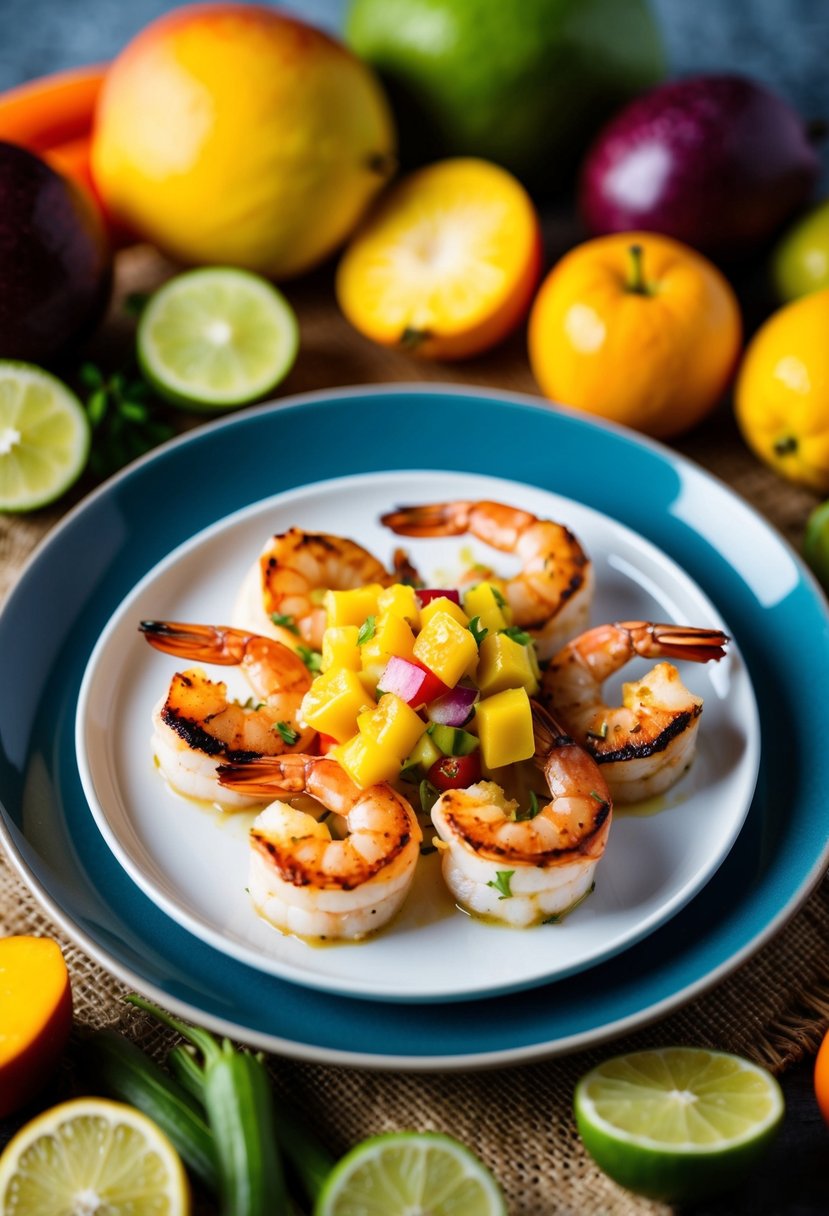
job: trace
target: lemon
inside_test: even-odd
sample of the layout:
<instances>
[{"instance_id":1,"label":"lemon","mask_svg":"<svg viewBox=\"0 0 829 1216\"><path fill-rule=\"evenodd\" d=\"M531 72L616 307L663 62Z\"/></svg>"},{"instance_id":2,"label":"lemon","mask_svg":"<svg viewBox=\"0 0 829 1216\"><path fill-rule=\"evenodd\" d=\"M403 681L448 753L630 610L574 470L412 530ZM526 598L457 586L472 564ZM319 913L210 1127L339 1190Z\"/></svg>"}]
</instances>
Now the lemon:
<instances>
[{"instance_id":1,"label":"lemon","mask_svg":"<svg viewBox=\"0 0 829 1216\"><path fill-rule=\"evenodd\" d=\"M87 461L90 442L90 428L80 401L61 381L36 366L19 362L0 360L0 511L24 512L46 505L61 496L80 475Z\"/></svg>"},{"instance_id":2,"label":"lemon","mask_svg":"<svg viewBox=\"0 0 829 1216\"><path fill-rule=\"evenodd\" d=\"M151 1120L132 1107L100 1098L81 1098L52 1107L24 1126L11 1140L0 1157L0 1210L4 1216L95 1216L98 1212L107 1216L186 1216L190 1209L188 1185L182 1162L167 1138Z\"/></svg>"},{"instance_id":3,"label":"lemon","mask_svg":"<svg viewBox=\"0 0 829 1216\"><path fill-rule=\"evenodd\" d=\"M298 325L292 309L279 291L260 276L233 268L217 267L184 272L169 281L154 294L141 315L137 337L138 358L144 374L162 396L176 404L202 411L243 405L264 395L283 379L294 362L298 347Z\"/></svg>"},{"instance_id":4,"label":"lemon","mask_svg":"<svg viewBox=\"0 0 829 1216\"><path fill-rule=\"evenodd\" d=\"M744 438L755 454L782 476L824 494L829 493L829 343L825 340L829 327L829 288L806 295L774 312L755 334L740 365L735 391L735 416Z\"/></svg>"},{"instance_id":5,"label":"lemon","mask_svg":"<svg viewBox=\"0 0 829 1216\"><path fill-rule=\"evenodd\" d=\"M767 1071L734 1055L694 1048L678 1047L635 1052L605 1061L581 1079L575 1091L574 1105L578 1128L589 1154L614 1180L632 1191L671 1203L694 1202L735 1186L762 1157L784 1114L784 1100L779 1085Z\"/></svg>"},{"instance_id":6,"label":"lemon","mask_svg":"<svg viewBox=\"0 0 829 1216\"><path fill-rule=\"evenodd\" d=\"M506 1216L505 1203L495 1180L478 1158L455 1139L439 1133L398 1132L376 1136L360 1143L340 1161L329 1176L315 1205L314 1216L427 1216Z\"/></svg>"}]
</instances>

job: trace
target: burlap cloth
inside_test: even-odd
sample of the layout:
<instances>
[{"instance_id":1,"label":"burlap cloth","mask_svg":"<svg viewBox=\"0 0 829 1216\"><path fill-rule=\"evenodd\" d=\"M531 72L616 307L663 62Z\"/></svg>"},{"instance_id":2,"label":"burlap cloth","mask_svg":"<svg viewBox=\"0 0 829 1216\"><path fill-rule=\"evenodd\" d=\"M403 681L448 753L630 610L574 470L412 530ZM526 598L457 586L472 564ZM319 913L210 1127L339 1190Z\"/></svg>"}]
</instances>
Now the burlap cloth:
<instances>
[{"instance_id":1,"label":"burlap cloth","mask_svg":"<svg viewBox=\"0 0 829 1216\"><path fill-rule=\"evenodd\" d=\"M496 1174L505 1190L511 1216L629 1216L670 1212L669 1208L636 1199L610 1182L583 1153L570 1112L575 1080L597 1060L635 1046L689 1043L737 1052L779 1072L814 1049L829 1019L829 881L824 883L773 941L716 988L663 1021L596 1050L516 1068L464 1074L392 1074L310 1064L275 1057L271 1061L275 1087L305 1108L331 1152L340 1153L362 1137L385 1130L409 1128L446 1130L475 1148ZM400 355L377 351L350 332L331 304L330 276L324 271L287 292L300 314L303 354L284 389L285 393L340 384L390 380L437 379L533 391L520 339L488 358L453 369L417 364ZM0 933L50 934L62 942L72 977L76 1016L76 1039L87 1027L116 1026L153 1054L162 1054L174 1038L123 1002L124 987L57 930L4 858L0 860ZM766 471L744 450L726 408L678 447L732 485L797 546L807 513L816 500ZM27 518L0 517L0 601L7 595L27 554L60 516L65 505ZM121 257L120 289L148 288L160 280L167 268L144 250ZM56 1093L84 1092L84 1078L74 1069L74 1051L69 1051ZM116 350L128 328L116 306L101 343L104 351ZM213 1216L214 1210L204 1196L197 1196L198 1216Z\"/></svg>"}]
</instances>

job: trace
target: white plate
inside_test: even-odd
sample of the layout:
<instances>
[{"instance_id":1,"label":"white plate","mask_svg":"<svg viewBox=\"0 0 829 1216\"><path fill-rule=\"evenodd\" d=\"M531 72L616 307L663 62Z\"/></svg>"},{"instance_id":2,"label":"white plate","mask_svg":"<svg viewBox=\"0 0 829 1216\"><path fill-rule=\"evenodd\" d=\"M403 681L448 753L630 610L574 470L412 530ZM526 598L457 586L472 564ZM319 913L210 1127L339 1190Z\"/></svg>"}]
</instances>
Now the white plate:
<instances>
[{"instance_id":1,"label":"white plate","mask_svg":"<svg viewBox=\"0 0 829 1216\"><path fill-rule=\"evenodd\" d=\"M442 886L437 857L421 858L414 886L401 913L381 934L363 943L319 948L281 934L255 915L246 893L250 814L222 815L172 794L154 765L150 745L152 708L182 662L152 650L136 629L142 618L229 624L238 589L268 535L293 525L350 536L386 561L399 540L377 523L381 513L394 505L459 498L501 500L570 525L594 561L597 585L591 622L642 618L728 629L708 599L673 560L641 537L591 508L527 485L467 474L405 471L331 480L260 501L196 535L148 573L114 614L89 659L79 698L76 728L78 762L85 793L102 835L130 877L174 920L221 951L262 970L316 988L370 999L435 1001L483 997L536 985L581 970L630 946L677 912L715 872L737 837L753 796L759 764L759 725L754 693L734 641L720 664L682 664L684 680L705 699L695 764L650 814L616 813L593 895L560 925L514 930L481 923L454 909ZM471 550L479 560L492 559L492 550L468 538L410 541L411 557L424 575L457 569ZM250 692L236 672L222 668L222 677L243 699ZM514 572L515 559L497 555L498 572ZM621 673L626 680L647 669L639 660Z\"/></svg>"}]
</instances>

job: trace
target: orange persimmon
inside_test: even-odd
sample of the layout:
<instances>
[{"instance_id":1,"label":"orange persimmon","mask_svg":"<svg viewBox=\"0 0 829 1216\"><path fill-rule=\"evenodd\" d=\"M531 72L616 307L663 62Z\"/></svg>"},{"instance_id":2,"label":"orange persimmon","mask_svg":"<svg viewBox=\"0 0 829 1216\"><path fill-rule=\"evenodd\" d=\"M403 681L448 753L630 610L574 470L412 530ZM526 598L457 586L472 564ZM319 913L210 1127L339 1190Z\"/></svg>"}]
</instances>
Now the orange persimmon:
<instances>
[{"instance_id":1,"label":"orange persimmon","mask_svg":"<svg viewBox=\"0 0 829 1216\"><path fill-rule=\"evenodd\" d=\"M825 1121L829 1125L829 1031L827 1029L816 1057L814 1075L814 1087L818 1106Z\"/></svg>"},{"instance_id":2,"label":"orange persimmon","mask_svg":"<svg viewBox=\"0 0 829 1216\"><path fill-rule=\"evenodd\" d=\"M49 1080L65 1047L72 1025L72 1001L70 979L60 947L53 939L22 935L0 938L0 1118L20 1108Z\"/></svg>"},{"instance_id":3,"label":"orange persimmon","mask_svg":"<svg viewBox=\"0 0 829 1216\"><path fill-rule=\"evenodd\" d=\"M0 94L0 140L19 144L39 154L90 134L98 97L108 65L95 65L56 73L35 79Z\"/></svg>"}]
</instances>

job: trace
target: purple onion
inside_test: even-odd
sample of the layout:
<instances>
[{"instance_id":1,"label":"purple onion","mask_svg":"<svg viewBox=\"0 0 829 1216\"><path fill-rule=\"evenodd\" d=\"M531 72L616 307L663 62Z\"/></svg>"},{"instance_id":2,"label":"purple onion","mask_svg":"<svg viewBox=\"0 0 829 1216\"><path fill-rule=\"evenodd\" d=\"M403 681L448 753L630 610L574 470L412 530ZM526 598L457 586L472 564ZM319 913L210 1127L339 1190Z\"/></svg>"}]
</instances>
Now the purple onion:
<instances>
[{"instance_id":1,"label":"purple onion","mask_svg":"<svg viewBox=\"0 0 829 1216\"><path fill-rule=\"evenodd\" d=\"M454 689L438 698L429 704L426 709L426 715L431 722L452 727L462 727L468 722L472 715L475 702L479 695L478 689L458 684Z\"/></svg>"}]
</instances>

